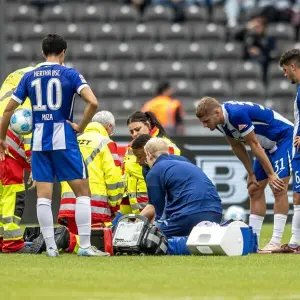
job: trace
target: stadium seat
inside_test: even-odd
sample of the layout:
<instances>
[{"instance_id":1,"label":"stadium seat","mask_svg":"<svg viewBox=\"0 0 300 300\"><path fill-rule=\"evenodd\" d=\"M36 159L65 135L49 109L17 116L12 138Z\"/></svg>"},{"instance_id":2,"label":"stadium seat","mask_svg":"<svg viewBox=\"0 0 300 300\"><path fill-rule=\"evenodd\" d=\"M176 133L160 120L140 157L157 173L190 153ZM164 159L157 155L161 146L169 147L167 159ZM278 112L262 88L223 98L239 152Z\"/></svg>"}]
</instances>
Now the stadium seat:
<instances>
[{"instance_id":1,"label":"stadium seat","mask_svg":"<svg viewBox=\"0 0 300 300\"><path fill-rule=\"evenodd\" d=\"M125 98L127 95L127 87L125 83L121 81L113 80L98 80L98 85L94 88L96 92L99 99L104 99L104 101L108 101L119 100Z\"/></svg>"},{"instance_id":2,"label":"stadium seat","mask_svg":"<svg viewBox=\"0 0 300 300\"><path fill-rule=\"evenodd\" d=\"M7 43L6 46L7 59L10 60L14 59L16 61L24 61L26 60L31 61L32 59L32 50L31 45L30 45L27 43L15 42L17 43ZM40 52L41 54L41 49Z\"/></svg>"},{"instance_id":3,"label":"stadium seat","mask_svg":"<svg viewBox=\"0 0 300 300\"><path fill-rule=\"evenodd\" d=\"M227 16L226 14L223 6L221 7L217 6L213 8L212 21L217 24L221 24L225 25L227 22Z\"/></svg>"},{"instance_id":4,"label":"stadium seat","mask_svg":"<svg viewBox=\"0 0 300 300\"><path fill-rule=\"evenodd\" d=\"M205 96L210 96L215 98L219 101L225 101L232 100L232 88L229 83L228 81L216 79L214 80L203 80L199 82L200 84L200 94L199 98L201 98Z\"/></svg>"},{"instance_id":5,"label":"stadium seat","mask_svg":"<svg viewBox=\"0 0 300 300\"><path fill-rule=\"evenodd\" d=\"M234 100L241 101L251 101L249 102L261 101L266 98L266 94L265 87L261 81L262 80L246 80L240 79L242 80L237 80L234 82L234 86L233 91Z\"/></svg>"},{"instance_id":6,"label":"stadium seat","mask_svg":"<svg viewBox=\"0 0 300 300\"><path fill-rule=\"evenodd\" d=\"M268 27L268 34L276 39L277 43L280 44L284 42L291 41L293 41L295 36L295 30L293 26L289 24L285 23L278 23L276 24L270 24Z\"/></svg>"},{"instance_id":7,"label":"stadium seat","mask_svg":"<svg viewBox=\"0 0 300 300\"><path fill-rule=\"evenodd\" d=\"M199 94L198 89L196 82L195 82L191 80L185 80L179 79L181 80L171 80L171 86L173 87L175 94L175 98L178 98L179 100L186 99L194 99L198 98Z\"/></svg>"},{"instance_id":8,"label":"stadium seat","mask_svg":"<svg viewBox=\"0 0 300 300\"><path fill-rule=\"evenodd\" d=\"M233 81L235 81L239 79L262 79L262 72L261 67L259 64L250 62L241 62L233 64L231 71L231 76Z\"/></svg>"},{"instance_id":9,"label":"stadium seat","mask_svg":"<svg viewBox=\"0 0 300 300\"><path fill-rule=\"evenodd\" d=\"M226 34L225 27L212 23L208 24L204 25L206 26L198 26L194 28L194 37L195 41L200 41L204 42L209 41L224 41L226 38Z\"/></svg>"},{"instance_id":10,"label":"stadium seat","mask_svg":"<svg viewBox=\"0 0 300 300\"><path fill-rule=\"evenodd\" d=\"M185 11L185 15L187 24L193 24L197 26L200 26L201 23L206 23L207 19L207 12L206 10L195 5L190 5L192 6L186 6Z\"/></svg>"},{"instance_id":11,"label":"stadium seat","mask_svg":"<svg viewBox=\"0 0 300 300\"><path fill-rule=\"evenodd\" d=\"M158 61L158 60L162 61L167 60L171 60L174 56L175 50L174 52L174 48L170 47L172 46L165 43L158 43L154 44L149 45L149 47L148 47L140 49L143 51L142 55L145 60L154 60Z\"/></svg>"},{"instance_id":12,"label":"stadium seat","mask_svg":"<svg viewBox=\"0 0 300 300\"><path fill-rule=\"evenodd\" d=\"M102 5L96 4L92 4L88 5L83 3L78 5L77 5L73 15L75 23L76 22L84 22L85 24L89 24L93 23L94 25L93 30L101 22L106 22L107 18L106 17L106 11L103 7Z\"/></svg>"},{"instance_id":13,"label":"stadium seat","mask_svg":"<svg viewBox=\"0 0 300 300\"><path fill-rule=\"evenodd\" d=\"M125 26L130 24L138 22L140 18L140 15L138 11L134 6L126 5L119 5L118 7L113 10L111 10L108 12L110 16L109 17L110 22L115 23L120 23Z\"/></svg>"},{"instance_id":14,"label":"stadium seat","mask_svg":"<svg viewBox=\"0 0 300 300\"><path fill-rule=\"evenodd\" d=\"M283 78L281 80L277 79L270 81L268 86L267 93L268 99L276 101L276 100L286 102L282 99L290 99L287 101L295 102L293 101L295 98L297 93L297 89L296 86L291 84L287 79Z\"/></svg>"},{"instance_id":15,"label":"stadium seat","mask_svg":"<svg viewBox=\"0 0 300 300\"><path fill-rule=\"evenodd\" d=\"M157 38L157 32L158 28L154 25L140 24L133 24L126 26L124 35L125 41L130 42L141 43L139 44L143 45L146 43L153 43Z\"/></svg>"},{"instance_id":16,"label":"stadium seat","mask_svg":"<svg viewBox=\"0 0 300 300\"><path fill-rule=\"evenodd\" d=\"M21 39L25 41L39 42L48 34L54 31L54 25L47 24L43 23L45 24L26 24L20 28L20 31Z\"/></svg>"},{"instance_id":17,"label":"stadium seat","mask_svg":"<svg viewBox=\"0 0 300 300\"><path fill-rule=\"evenodd\" d=\"M269 65L268 72L268 82L270 83L275 79L282 79L284 78L284 74L283 71L279 65L278 62L273 62Z\"/></svg>"},{"instance_id":18,"label":"stadium seat","mask_svg":"<svg viewBox=\"0 0 300 300\"><path fill-rule=\"evenodd\" d=\"M146 10L143 16L143 20L144 22L153 23L157 25L160 25L165 24L172 21L173 17L173 12L171 8L167 6L157 5L153 6L149 6Z\"/></svg>"},{"instance_id":19,"label":"stadium seat","mask_svg":"<svg viewBox=\"0 0 300 300\"><path fill-rule=\"evenodd\" d=\"M283 98L279 98L281 99L275 98L271 99L267 98L263 103L259 103L266 107L271 109L282 114L286 117L286 113L287 113L289 109L289 105L286 104L294 101L289 101L292 99Z\"/></svg>"},{"instance_id":20,"label":"stadium seat","mask_svg":"<svg viewBox=\"0 0 300 300\"><path fill-rule=\"evenodd\" d=\"M106 51L108 60L125 60L123 61L130 60L135 60L138 58L138 54L139 54L137 46L133 44L129 43L111 43L113 44L109 44Z\"/></svg>"},{"instance_id":21,"label":"stadium seat","mask_svg":"<svg viewBox=\"0 0 300 300\"><path fill-rule=\"evenodd\" d=\"M129 86L129 93L130 99L136 99L140 101L140 103L143 103L143 101L146 101L156 96L156 82L152 80L148 80L144 79L146 80L134 80L130 81Z\"/></svg>"},{"instance_id":22,"label":"stadium seat","mask_svg":"<svg viewBox=\"0 0 300 300\"><path fill-rule=\"evenodd\" d=\"M67 53L70 53L70 56L75 60L84 60L95 60L103 58L105 53L103 49L99 43L87 43L81 42L83 43L77 43L76 47L73 47L69 49Z\"/></svg>"},{"instance_id":23,"label":"stadium seat","mask_svg":"<svg viewBox=\"0 0 300 300\"><path fill-rule=\"evenodd\" d=\"M206 79L204 78L219 79L226 78L228 74L228 71L227 67L226 62L218 61L199 61L201 62L196 63L194 67L194 72L196 80L197 79Z\"/></svg>"},{"instance_id":24,"label":"stadium seat","mask_svg":"<svg viewBox=\"0 0 300 300\"><path fill-rule=\"evenodd\" d=\"M32 23L37 21L38 17L38 12L36 8L36 7L30 5L22 4L14 4L16 3L9 4L7 1L7 8L5 12L5 16L6 22L12 22L23 23L30 22Z\"/></svg>"},{"instance_id":25,"label":"stadium seat","mask_svg":"<svg viewBox=\"0 0 300 300\"><path fill-rule=\"evenodd\" d=\"M166 79L171 79L169 80L176 79L186 79L190 78L194 75L193 74L192 70L189 65L183 62L177 61L174 61L170 62L166 62L160 65L159 70L160 77Z\"/></svg>"},{"instance_id":26,"label":"stadium seat","mask_svg":"<svg viewBox=\"0 0 300 300\"><path fill-rule=\"evenodd\" d=\"M122 125L124 128L125 121L132 112L136 111L141 109L141 103L138 102L130 99L126 99L122 100L118 100L112 101L112 110L114 113L114 114L118 116L118 120L120 117L125 119L123 124Z\"/></svg>"},{"instance_id":27,"label":"stadium seat","mask_svg":"<svg viewBox=\"0 0 300 300\"><path fill-rule=\"evenodd\" d=\"M74 118L77 122L81 120L82 120L83 113L86 107L86 103L77 95L76 95L74 107ZM97 93L97 91L93 89L95 95L100 102L101 100L101 104L100 109L103 110L107 110L111 111L111 103L110 101L106 101L100 98L100 97Z\"/></svg>"},{"instance_id":28,"label":"stadium seat","mask_svg":"<svg viewBox=\"0 0 300 300\"><path fill-rule=\"evenodd\" d=\"M63 26L59 25L55 26L55 32L57 32L63 36L67 41L68 42L80 42L87 41L88 33L89 30L88 29L87 25L86 25L82 23L75 24L73 23L69 23L71 24L66 24Z\"/></svg>"},{"instance_id":29,"label":"stadium seat","mask_svg":"<svg viewBox=\"0 0 300 300\"><path fill-rule=\"evenodd\" d=\"M234 62L234 63L238 60L242 59L243 53L243 48L242 44L234 42L227 42L229 43L224 43L216 44L212 51L213 53L213 59L215 60L226 59L227 61Z\"/></svg>"},{"instance_id":30,"label":"stadium seat","mask_svg":"<svg viewBox=\"0 0 300 300\"><path fill-rule=\"evenodd\" d=\"M13 23L8 23L5 27L5 36L8 41L16 41L18 39L19 35L19 26L16 24L12 22Z\"/></svg>"},{"instance_id":31,"label":"stadium seat","mask_svg":"<svg viewBox=\"0 0 300 300\"><path fill-rule=\"evenodd\" d=\"M115 24L105 23L106 24L96 25L95 26L91 25L90 30L90 34L89 34L92 41L98 40L104 43L107 43L117 41L121 41L123 36L123 28L118 25Z\"/></svg>"},{"instance_id":32,"label":"stadium seat","mask_svg":"<svg viewBox=\"0 0 300 300\"><path fill-rule=\"evenodd\" d=\"M176 57L178 60L191 61L197 62L200 60L208 60L210 56L211 52L211 50L203 43L199 42L195 42L193 43L179 43L179 44L176 48Z\"/></svg>"},{"instance_id":33,"label":"stadium seat","mask_svg":"<svg viewBox=\"0 0 300 300\"><path fill-rule=\"evenodd\" d=\"M172 42L176 46L184 41L186 42L192 40L192 29L187 26L183 24L179 24L175 23L174 24L170 24L159 29L160 41L163 42L168 41L168 43Z\"/></svg>"},{"instance_id":34,"label":"stadium seat","mask_svg":"<svg viewBox=\"0 0 300 300\"><path fill-rule=\"evenodd\" d=\"M156 71L153 65L153 64L145 62L126 62L126 63L121 65L123 65L123 75L124 79L129 79L127 78L134 79L153 79L156 74Z\"/></svg>"},{"instance_id":35,"label":"stadium seat","mask_svg":"<svg viewBox=\"0 0 300 300\"><path fill-rule=\"evenodd\" d=\"M98 78L105 79L116 79L120 77L120 65L114 62L101 61L97 61L99 62L93 64L89 66L88 70L88 77L98 79Z\"/></svg>"},{"instance_id":36,"label":"stadium seat","mask_svg":"<svg viewBox=\"0 0 300 300\"><path fill-rule=\"evenodd\" d=\"M195 118L197 104L199 103L199 99L193 98L181 98L180 100L182 104L185 115L192 116L190 117L194 116Z\"/></svg>"},{"instance_id":37,"label":"stadium seat","mask_svg":"<svg viewBox=\"0 0 300 300\"><path fill-rule=\"evenodd\" d=\"M64 4L60 4L52 6L47 6L43 11L41 15L41 18L42 22L70 22L73 11L73 7L72 4L68 4L66 3Z\"/></svg>"}]
</instances>

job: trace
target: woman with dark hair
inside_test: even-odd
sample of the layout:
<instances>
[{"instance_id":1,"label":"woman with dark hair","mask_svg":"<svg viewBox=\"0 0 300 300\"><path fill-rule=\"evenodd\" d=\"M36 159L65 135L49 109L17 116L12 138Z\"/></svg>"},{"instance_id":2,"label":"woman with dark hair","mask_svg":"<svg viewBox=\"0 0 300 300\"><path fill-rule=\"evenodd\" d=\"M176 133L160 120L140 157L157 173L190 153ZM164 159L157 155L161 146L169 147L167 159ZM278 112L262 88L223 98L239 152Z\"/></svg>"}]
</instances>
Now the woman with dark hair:
<instances>
[{"instance_id":1,"label":"woman with dark hair","mask_svg":"<svg viewBox=\"0 0 300 300\"><path fill-rule=\"evenodd\" d=\"M128 147L124 159L124 170L126 179L127 195L122 201L121 206L121 213L126 214L130 213L139 214L142 209L148 204L148 198L146 184L143 176L142 167L137 161L137 159L132 150L132 141ZM131 136L134 141L137 136L144 134L147 134L153 137L162 137L169 143L169 151L171 154L180 155L180 150L176 145L165 136L166 134L163 127L152 112L146 112L136 111L127 119L127 125Z\"/></svg>"}]
</instances>

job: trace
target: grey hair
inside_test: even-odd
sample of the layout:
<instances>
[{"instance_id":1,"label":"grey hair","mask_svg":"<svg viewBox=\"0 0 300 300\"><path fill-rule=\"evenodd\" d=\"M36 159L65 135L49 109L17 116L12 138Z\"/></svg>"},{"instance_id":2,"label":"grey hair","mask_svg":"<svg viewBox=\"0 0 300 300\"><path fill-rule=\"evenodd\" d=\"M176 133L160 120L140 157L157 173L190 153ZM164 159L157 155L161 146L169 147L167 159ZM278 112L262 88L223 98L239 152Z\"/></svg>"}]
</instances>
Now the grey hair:
<instances>
[{"instance_id":1,"label":"grey hair","mask_svg":"<svg viewBox=\"0 0 300 300\"><path fill-rule=\"evenodd\" d=\"M104 111L98 111L100 112L96 113L92 119L92 122L97 122L103 125L103 126L112 125L113 129L113 133L114 132L115 126L115 119L112 113L108 111L102 110Z\"/></svg>"}]
</instances>

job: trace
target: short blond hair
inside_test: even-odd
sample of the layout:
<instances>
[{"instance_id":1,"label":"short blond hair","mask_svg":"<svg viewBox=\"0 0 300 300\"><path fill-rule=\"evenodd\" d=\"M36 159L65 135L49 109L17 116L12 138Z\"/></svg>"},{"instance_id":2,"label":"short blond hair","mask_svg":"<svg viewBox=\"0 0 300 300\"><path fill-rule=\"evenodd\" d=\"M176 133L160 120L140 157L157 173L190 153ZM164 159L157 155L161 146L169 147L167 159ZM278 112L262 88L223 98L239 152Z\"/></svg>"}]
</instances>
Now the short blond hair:
<instances>
[{"instance_id":1,"label":"short blond hair","mask_svg":"<svg viewBox=\"0 0 300 300\"><path fill-rule=\"evenodd\" d=\"M148 152L156 158L162 154L169 154L169 146L167 142L163 139L162 138L154 137L155 138L151 138L146 144L144 148L144 150Z\"/></svg>"},{"instance_id":2,"label":"short blond hair","mask_svg":"<svg viewBox=\"0 0 300 300\"><path fill-rule=\"evenodd\" d=\"M210 97L203 97L198 104L196 108L196 115L199 119L209 115L213 112L214 109L221 107L220 103L214 98Z\"/></svg>"}]
</instances>

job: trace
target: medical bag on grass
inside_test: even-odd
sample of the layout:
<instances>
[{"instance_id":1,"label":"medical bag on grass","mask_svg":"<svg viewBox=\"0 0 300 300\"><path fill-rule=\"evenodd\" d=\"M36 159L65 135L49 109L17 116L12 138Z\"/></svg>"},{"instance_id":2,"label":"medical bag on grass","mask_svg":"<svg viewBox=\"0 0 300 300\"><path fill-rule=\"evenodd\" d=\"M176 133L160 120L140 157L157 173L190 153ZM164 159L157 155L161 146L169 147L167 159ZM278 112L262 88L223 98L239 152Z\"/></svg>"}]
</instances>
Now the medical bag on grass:
<instances>
[{"instance_id":1,"label":"medical bag on grass","mask_svg":"<svg viewBox=\"0 0 300 300\"><path fill-rule=\"evenodd\" d=\"M118 255L163 255L167 253L167 240L163 234L159 230L155 225L149 224L148 219L142 216L133 214L129 214L121 217L116 226L114 230L113 241L114 252Z\"/></svg>"},{"instance_id":2,"label":"medical bag on grass","mask_svg":"<svg viewBox=\"0 0 300 300\"><path fill-rule=\"evenodd\" d=\"M110 253L111 256L115 254L114 253L112 243L112 229L110 228L101 228L93 227L91 231L91 245L102 251Z\"/></svg>"}]
</instances>

